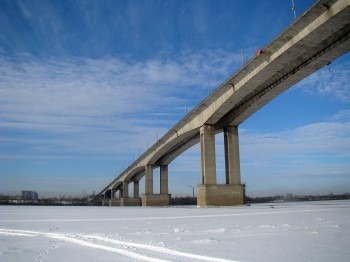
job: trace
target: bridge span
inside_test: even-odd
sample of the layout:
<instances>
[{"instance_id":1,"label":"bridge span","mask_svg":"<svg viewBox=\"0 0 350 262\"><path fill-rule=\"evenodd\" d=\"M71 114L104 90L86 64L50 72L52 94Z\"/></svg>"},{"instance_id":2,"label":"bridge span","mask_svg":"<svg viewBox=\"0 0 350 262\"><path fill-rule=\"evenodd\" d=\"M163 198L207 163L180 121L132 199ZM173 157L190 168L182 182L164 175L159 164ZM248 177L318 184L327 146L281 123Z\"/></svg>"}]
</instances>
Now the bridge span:
<instances>
[{"instance_id":1,"label":"bridge span","mask_svg":"<svg viewBox=\"0 0 350 262\"><path fill-rule=\"evenodd\" d=\"M256 56L225 81L211 94L194 109L189 113L99 193L104 205L138 205L142 202L142 206L169 206L170 196L168 189L168 165L179 155L194 145L200 142L201 148L201 156L202 178L197 190L197 202L199 206L215 205L219 206L243 204L244 198L244 189L241 183L238 132L238 126L255 112L287 89L350 50L350 0L320 0L274 40L264 48L258 50ZM224 133L226 184L217 184L216 175L215 144L215 133ZM153 194L153 170L156 166L160 168L160 194ZM145 193L139 199L139 180L145 176ZM129 197L129 183L133 183L133 197ZM114 194L119 190L121 199L116 199Z\"/></svg>"}]
</instances>

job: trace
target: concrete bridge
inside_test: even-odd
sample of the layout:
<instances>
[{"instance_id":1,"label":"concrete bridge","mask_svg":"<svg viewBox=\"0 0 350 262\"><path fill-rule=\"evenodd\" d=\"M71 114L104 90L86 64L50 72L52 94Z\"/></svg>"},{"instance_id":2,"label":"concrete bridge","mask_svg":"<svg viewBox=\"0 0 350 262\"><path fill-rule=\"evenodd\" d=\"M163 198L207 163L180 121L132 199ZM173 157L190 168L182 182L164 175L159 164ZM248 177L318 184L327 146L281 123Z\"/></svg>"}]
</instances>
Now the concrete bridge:
<instances>
[{"instance_id":1,"label":"concrete bridge","mask_svg":"<svg viewBox=\"0 0 350 262\"><path fill-rule=\"evenodd\" d=\"M258 51L255 57L225 81L211 94L144 153L116 178L107 185L99 194L104 205L138 205L142 202L143 206L169 206L170 196L168 189L168 166L175 158L192 146L200 142L201 152L202 179L197 191L197 200L199 206L215 205L219 206L243 204L244 190L240 177L240 168L238 130L238 126L251 115L274 98L301 80L350 50L350 0L320 0L309 10L267 46ZM216 175L215 144L215 133L224 133L226 184L217 184ZM153 170L156 166L160 168L160 194L153 194ZM145 176L145 192L142 196L142 201L139 197L139 180ZM129 197L129 183L133 183L133 197ZM116 199L114 194L119 191L120 199Z\"/></svg>"}]
</instances>

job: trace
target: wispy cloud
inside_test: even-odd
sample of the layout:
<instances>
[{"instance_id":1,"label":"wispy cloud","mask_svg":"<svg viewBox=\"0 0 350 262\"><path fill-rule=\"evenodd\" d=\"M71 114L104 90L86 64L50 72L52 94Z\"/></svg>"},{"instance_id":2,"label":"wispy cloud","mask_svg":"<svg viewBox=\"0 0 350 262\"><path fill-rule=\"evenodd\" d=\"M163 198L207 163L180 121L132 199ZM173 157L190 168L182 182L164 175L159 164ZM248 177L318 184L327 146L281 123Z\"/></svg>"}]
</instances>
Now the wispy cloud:
<instances>
[{"instance_id":1,"label":"wispy cloud","mask_svg":"<svg viewBox=\"0 0 350 262\"><path fill-rule=\"evenodd\" d=\"M320 95L324 97L328 97L334 100L339 101L343 103L350 103L350 87L349 83L350 79L350 63L346 62L341 64L329 65L314 73L310 76L297 85L297 88L301 88L303 90L307 93L313 95Z\"/></svg>"},{"instance_id":2,"label":"wispy cloud","mask_svg":"<svg viewBox=\"0 0 350 262\"><path fill-rule=\"evenodd\" d=\"M196 29L197 33L201 34L205 34L205 33L207 29L207 18L206 20L207 13L206 15L207 11L206 8L199 2L194 6L193 15L194 13L193 20L194 28Z\"/></svg>"},{"instance_id":3,"label":"wispy cloud","mask_svg":"<svg viewBox=\"0 0 350 262\"><path fill-rule=\"evenodd\" d=\"M243 181L247 182L249 191L258 194L265 194L263 184L268 185L269 191L274 193L291 192L304 194L311 193L315 193L312 188L319 190L334 190L340 193L345 192L350 185L349 174L350 166L349 162L350 156L350 123L349 118L339 117L339 116L330 121L315 123L287 130L268 133L253 133L249 130L241 130L240 134L241 162Z\"/></svg>"},{"instance_id":4,"label":"wispy cloud","mask_svg":"<svg viewBox=\"0 0 350 262\"><path fill-rule=\"evenodd\" d=\"M350 121L345 122L324 122L312 124L285 131L266 134L249 134L249 130L243 130L241 135L245 138L242 142L245 149L242 154L264 157L268 156L269 157L276 156L281 158L285 155L296 157L302 154L304 158L307 154L320 154L325 153L350 156ZM270 154L265 154L267 150Z\"/></svg>"},{"instance_id":5,"label":"wispy cloud","mask_svg":"<svg viewBox=\"0 0 350 262\"><path fill-rule=\"evenodd\" d=\"M108 57L101 59L72 58L66 59L52 58L40 59L27 55L21 55L14 58L0 57L0 130L4 138L16 140L18 145L42 143L64 151L85 153L114 152L125 151L125 147L136 152L140 148L144 149L162 135L185 114L184 108L194 106L207 95L207 79L212 79L213 84L217 84L237 67L237 55L220 50L199 53L184 52L176 58L160 56L150 60L139 62ZM42 140L27 136L16 136L16 132L24 132L36 133Z\"/></svg>"}]
</instances>

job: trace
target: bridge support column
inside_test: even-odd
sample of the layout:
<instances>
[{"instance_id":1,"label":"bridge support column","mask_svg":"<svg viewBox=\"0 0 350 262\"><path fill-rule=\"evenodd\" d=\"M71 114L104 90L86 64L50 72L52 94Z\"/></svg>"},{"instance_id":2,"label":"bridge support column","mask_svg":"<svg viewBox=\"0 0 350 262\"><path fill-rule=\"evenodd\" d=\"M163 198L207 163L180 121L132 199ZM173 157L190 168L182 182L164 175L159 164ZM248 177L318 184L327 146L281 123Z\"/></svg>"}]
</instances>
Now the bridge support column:
<instances>
[{"instance_id":1,"label":"bridge support column","mask_svg":"<svg viewBox=\"0 0 350 262\"><path fill-rule=\"evenodd\" d=\"M122 198L128 198L129 196L128 188L129 184L129 181L123 181L123 191Z\"/></svg>"},{"instance_id":2,"label":"bridge support column","mask_svg":"<svg viewBox=\"0 0 350 262\"><path fill-rule=\"evenodd\" d=\"M122 197L120 200L120 205L123 206L139 206L141 202L141 200L139 197L139 181L134 181L134 188L133 197L129 197L128 192L129 181L124 181L123 184L123 192Z\"/></svg>"},{"instance_id":3,"label":"bridge support column","mask_svg":"<svg viewBox=\"0 0 350 262\"><path fill-rule=\"evenodd\" d=\"M133 197L135 198L139 198L139 181L134 181L134 186Z\"/></svg>"},{"instance_id":4,"label":"bridge support column","mask_svg":"<svg viewBox=\"0 0 350 262\"><path fill-rule=\"evenodd\" d=\"M236 127L229 127L225 128L224 133L225 158L226 181L226 184L232 184L239 185L241 184L240 171L240 163L239 148L238 131L238 127L234 126Z\"/></svg>"},{"instance_id":5,"label":"bridge support column","mask_svg":"<svg viewBox=\"0 0 350 262\"><path fill-rule=\"evenodd\" d=\"M168 194L168 167L167 165L164 165L160 166L160 194Z\"/></svg>"},{"instance_id":6,"label":"bridge support column","mask_svg":"<svg viewBox=\"0 0 350 262\"><path fill-rule=\"evenodd\" d=\"M130 201L129 200L129 191L128 189L129 185L129 181L123 181L121 192L120 201L120 206L128 206Z\"/></svg>"},{"instance_id":7,"label":"bridge support column","mask_svg":"<svg viewBox=\"0 0 350 262\"><path fill-rule=\"evenodd\" d=\"M241 183L240 162L239 145L238 126L229 127L225 128L224 133L225 156L226 178L226 186L231 187L231 191L230 202L234 205L240 205L244 204L245 192L244 187Z\"/></svg>"},{"instance_id":8,"label":"bridge support column","mask_svg":"<svg viewBox=\"0 0 350 262\"><path fill-rule=\"evenodd\" d=\"M167 165L163 165L161 166L160 167L160 194L153 194L153 170L149 171L151 173L152 181L152 190L150 190L151 188L147 184L145 190L146 194L142 195L142 206L169 206L170 202L170 194L168 194L168 167ZM146 182L150 183L150 178L148 181L147 177L147 165L146 168ZM149 189L149 191L146 190Z\"/></svg>"},{"instance_id":9,"label":"bridge support column","mask_svg":"<svg viewBox=\"0 0 350 262\"><path fill-rule=\"evenodd\" d=\"M109 200L109 206L120 206L120 200L118 199L116 199L115 194L116 192L113 188L111 191L111 196Z\"/></svg>"},{"instance_id":10,"label":"bridge support column","mask_svg":"<svg viewBox=\"0 0 350 262\"><path fill-rule=\"evenodd\" d=\"M200 128L200 133L201 155L202 178L202 184L208 185L211 184L216 184L216 176L215 141L215 130L213 126L207 125L205 125Z\"/></svg>"},{"instance_id":11,"label":"bridge support column","mask_svg":"<svg viewBox=\"0 0 350 262\"><path fill-rule=\"evenodd\" d=\"M125 203L125 205L132 206L140 206L141 204L141 198L139 196L139 181L134 181L133 190L133 196L132 198L128 198L127 203Z\"/></svg>"},{"instance_id":12,"label":"bridge support column","mask_svg":"<svg viewBox=\"0 0 350 262\"><path fill-rule=\"evenodd\" d=\"M109 200L109 206L120 206L121 204L121 200L119 199L113 198Z\"/></svg>"},{"instance_id":13,"label":"bridge support column","mask_svg":"<svg viewBox=\"0 0 350 262\"><path fill-rule=\"evenodd\" d=\"M222 185L216 184L215 165L215 130L201 130L201 144L202 166L202 184L198 186L197 200L198 206L227 206L243 204L244 197L243 188L240 181L239 145L238 140L238 131L237 127L229 127L224 130L225 157L226 175L226 184ZM214 162L211 167L210 165L210 163Z\"/></svg>"},{"instance_id":14,"label":"bridge support column","mask_svg":"<svg viewBox=\"0 0 350 262\"><path fill-rule=\"evenodd\" d=\"M102 201L102 206L108 206L109 205L109 201L107 197L107 195L108 194L104 193Z\"/></svg>"},{"instance_id":15,"label":"bridge support column","mask_svg":"<svg viewBox=\"0 0 350 262\"><path fill-rule=\"evenodd\" d=\"M145 170L145 193L146 195L151 194L153 194L153 169L151 165L146 165Z\"/></svg>"},{"instance_id":16,"label":"bridge support column","mask_svg":"<svg viewBox=\"0 0 350 262\"><path fill-rule=\"evenodd\" d=\"M111 202L111 200L113 197L113 193L111 189L110 189L106 191L105 190L104 196L102 201L102 205L105 206L109 206Z\"/></svg>"}]
</instances>

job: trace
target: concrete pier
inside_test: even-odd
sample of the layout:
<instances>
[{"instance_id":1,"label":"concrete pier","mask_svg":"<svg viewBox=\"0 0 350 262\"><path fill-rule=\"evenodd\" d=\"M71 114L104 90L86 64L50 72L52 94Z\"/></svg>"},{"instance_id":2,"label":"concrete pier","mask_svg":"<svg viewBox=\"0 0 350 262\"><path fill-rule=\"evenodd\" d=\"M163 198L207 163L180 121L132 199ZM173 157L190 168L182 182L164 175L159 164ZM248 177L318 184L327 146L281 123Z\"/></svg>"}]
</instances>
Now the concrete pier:
<instances>
[{"instance_id":1,"label":"concrete pier","mask_svg":"<svg viewBox=\"0 0 350 262\"><path fill-rule=\"evenodd\" d=\"M209 184L216 184L216 167L215 144L215 130L213 126L207 125L205 125L200 128L200 133L201 155L202 178L202 184L208 185Z\"/></svg>"},{"instance_id":2,"label":"concrete pier","mask_svg":"<svg viewBox=\"0 0 350 262\"><path fill-rule=\"evenodd\" d=\"M167 165L163 165L161 166L160 167L160 194L154 194L153 191L153 169L146 166L145 170L146 174L145 173L146 178L145 183L145 194L143 194L142 199L142 206L169 206L170 202L171 195L169 194L168 193L168 167Z\"/></svg>"},{"instance_id":3,"label":"concrete pier","mask_svg":"<svg viewBox=\"0 0 350 262\"><path fill-rule=\"evenodd\" d=\"M169 206L170 202L170 194L155 194L145 195L145 193L142 197L142 206L146 207L147 206Z\"/></svg>"},{"instance_id":4,"label":"concrete pier","mask_svg":"<svg viewBox=\"0 0 350 262\"><path fill-rule=\"evenodd\" d=\"M224 129L225 166L226 168L226 184L222 185L216 184L215 155L215 131L212 127L206 126L202 126L200 136L201 142L202 180L202 184L198 186L197 193L197 206L224 206L239 205L244 203L244 192L242 184L241 186L239 152L238 129L237 127L228 127Z\"/></svg>"},{"instance_id":5,"label":"concrete pier","mask_svg":"<svg viewBox=\"0 0 350 262\"><path fill-rule=\"evenodd\" d=\"M134 186L133 197L135 198L139 198L139 181L134 181Z\"/></svg>"},{"instance_id":6,"label":"concrete pier","mask_svg":"<svg viewBox=\"0 0 350 262\"><path fill-rule=\"evenodd\" d=\"M145 193L146 195L153 194L153 169L151 165L146 165L145 168Z\"/></svg>"},{"instance_id":7,"label":"concrete pier","mask_svg":"<svg viewBox=\"0 0 350 262\"><path fill-rule=\"evenodd\" d=\"M167 165L164 165L160 166L160 193L161 195L165 195L168 194L168 167Z\"/></svg>"},{"instance_id":8,"label":"concrete pier","mask_svg":"<svg viewBox=\"0 0 350 262\"><path fill-rule=\"evenodd\" d=\"M224 129L224 138L225 158L226 184L230 184L239 185L241 184L240 165L239 146L238 135L238 127L236 126L234 127L228 127Z\"/></svg>"},{"instance_id":9,"label":"concrete pier","mask_svg":"<svg viewBox=\"0 0 350 262\"><path fill-rule=\"evenodd\" d=\"M129 186L129 181L125 180L127 181L123 181L123 189L122 198L128 198L129 196L128 188Z\"/></svg>"},{"instance_id":10,"label":"concrete pier","mask_svg":"<svg viewBox=\"0 0 350 262\"><path fill-rule=\"evenodd\" d=\"M120 206L140 206L141 204L141 198L121 198L120 201Z\"/></svg>"},{"instance_id":11,"label":"concrete pier","mask_svg":"<svg viewBox=\"0 0 350 262\"><path fill-rule=\"evenodd\" d=\"M120 206L121 204L121 200L120 199L112 198L113 199L109 199L109 206Z\"/></svg>"},{"instance_id":12,"label":"concrete pier","mask_svg":"<svg viewBox=\"0 0 350 262\"><path fill-rule=\"evenodd\" d=\"M201 207L210 206L223 206L242 205L244 202L244 193L242 185L232 185L221 184L217 185L199 185L197 191L197 205Z\"/></svg>"}]
</instances>

